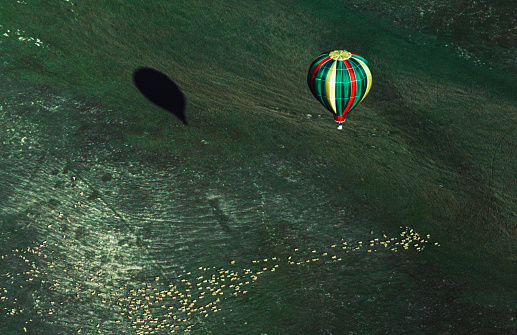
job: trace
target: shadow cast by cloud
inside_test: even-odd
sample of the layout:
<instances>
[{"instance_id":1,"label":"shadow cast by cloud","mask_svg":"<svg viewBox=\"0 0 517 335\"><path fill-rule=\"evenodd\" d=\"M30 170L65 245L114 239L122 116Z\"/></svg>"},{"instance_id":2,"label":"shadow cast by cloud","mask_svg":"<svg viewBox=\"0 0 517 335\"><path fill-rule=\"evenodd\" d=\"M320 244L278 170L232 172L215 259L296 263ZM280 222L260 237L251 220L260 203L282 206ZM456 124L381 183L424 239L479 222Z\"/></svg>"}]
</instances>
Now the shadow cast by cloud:
<instances>
[{"instance_id":1,"label":"shadow cast by cloud","mask_svg":"<svg viewBox=\"0 0 517 335\"><path fill-rule=\"evenodd\" d=\"M168 111L174 115L186 125L188 125L186 119L185 111L186 101L185 97L177 85L166 75L152 68L139 68L133 72L133 80L135 85L142 94L150 101L156 105Z\"/></svg>"}]
</instances>

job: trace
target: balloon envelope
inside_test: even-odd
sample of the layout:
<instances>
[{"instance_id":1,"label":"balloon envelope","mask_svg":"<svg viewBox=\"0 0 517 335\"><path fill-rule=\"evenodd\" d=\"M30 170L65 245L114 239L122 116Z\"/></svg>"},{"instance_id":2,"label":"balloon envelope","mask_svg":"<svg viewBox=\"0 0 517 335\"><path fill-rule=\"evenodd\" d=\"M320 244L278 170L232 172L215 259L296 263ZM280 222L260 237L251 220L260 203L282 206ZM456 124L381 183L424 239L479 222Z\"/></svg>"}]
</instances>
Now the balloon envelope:
<instances>
[{"instance_id":1,"label":"balloon envelope","mask_svg":"<svg viewBox=\"0 0 517 335\"><path fill-rule=\"evenodd\" d=\"M334 114L334 117L337 122L343 122L347 114L361 102L369 92L372 82L372 78L369 63L360 55L343 50L332 50L321 55L314 60L309 69L308 78L308 85L316 99L327 109Z\"/></svg>"}]
</instances>

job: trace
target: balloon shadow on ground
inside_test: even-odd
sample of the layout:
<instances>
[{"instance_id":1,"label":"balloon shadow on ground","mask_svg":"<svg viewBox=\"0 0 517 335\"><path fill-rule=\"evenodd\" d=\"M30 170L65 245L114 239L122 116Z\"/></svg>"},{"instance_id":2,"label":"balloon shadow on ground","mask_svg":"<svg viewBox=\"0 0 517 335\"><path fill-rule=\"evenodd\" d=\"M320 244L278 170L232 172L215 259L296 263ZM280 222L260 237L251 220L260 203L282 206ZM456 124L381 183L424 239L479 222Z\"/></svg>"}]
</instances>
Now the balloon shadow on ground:
<instances>
[{"instance_id":1,"label":"balloon shadow on ground","mask_svg":"<svg viewBox=\"0 0 517 335\"><path fill-rule=\"evenodd\" d=\"M168 111L174 115L186 125L188 125L186 118L185 111L186 101L185 97L177 85L166 75L152 68L139 68L133 72L133 82L140 92L150 101L156 105Z\"/></svg>"}]
</instances>

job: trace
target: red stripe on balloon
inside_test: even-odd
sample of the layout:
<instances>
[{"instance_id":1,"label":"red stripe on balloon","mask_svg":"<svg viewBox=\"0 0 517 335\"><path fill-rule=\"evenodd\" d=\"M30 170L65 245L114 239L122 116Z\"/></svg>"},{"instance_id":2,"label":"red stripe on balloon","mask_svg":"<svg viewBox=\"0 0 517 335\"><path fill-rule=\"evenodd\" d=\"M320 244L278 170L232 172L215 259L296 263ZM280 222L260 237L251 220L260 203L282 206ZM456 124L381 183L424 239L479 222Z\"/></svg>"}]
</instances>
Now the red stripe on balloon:
<instances>
[{"instance_id":1,"label":"red stripe on balloon","mask_svg":"<svg viewBox=\"0 0 517 335\"><path fill-rule=\"evenodd\" d=\"M310 81L311 87L310 87L312 92L314 93L314 79L320 67L329 60L331 59L330 57L326 57L320 61L315 67L311 75L311 79Z\"/></svg>"},{"instance_id":2,"label":"red stripe on balloon","mask_svg":"<svg viewBox=\"0 0 517 335\"><path fill-rule=\"evenodd\" d=\"M353 105L356 97L357 83L355 73L351 64L348 60L343 60L343 64L344 63L346 67L350 77L350 81L351 89L350 99L345 109L342 114L344 116L347 114Z\"/></svg>"}]
</instances>

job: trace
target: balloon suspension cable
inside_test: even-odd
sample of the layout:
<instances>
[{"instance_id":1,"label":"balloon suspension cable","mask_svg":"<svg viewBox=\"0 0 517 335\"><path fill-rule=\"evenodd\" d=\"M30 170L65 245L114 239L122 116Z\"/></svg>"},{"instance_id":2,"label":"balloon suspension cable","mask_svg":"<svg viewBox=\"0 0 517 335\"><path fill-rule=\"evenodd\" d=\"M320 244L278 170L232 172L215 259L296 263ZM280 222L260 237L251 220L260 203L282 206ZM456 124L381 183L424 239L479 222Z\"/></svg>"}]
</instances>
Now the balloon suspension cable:
<instances>
[{"instance_id":1,"label":"balloon suspension cable","mask_svg":"<svg viewBox=\"0 0 517 335\"><path fill-rule=\"evenodd\" d=\"M346 120L345 117L341 116L335 116L334 118L337 123L338 124L337 129L340 130L343 128L343 124L345 121Z\"/></svg>"}]
</instances>

